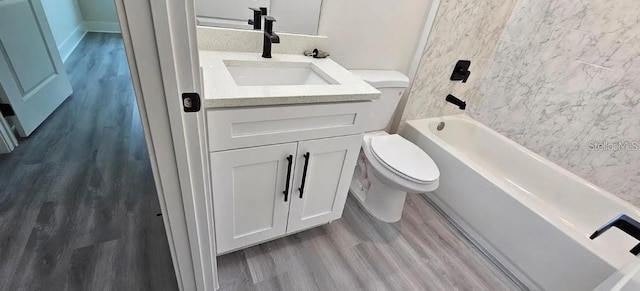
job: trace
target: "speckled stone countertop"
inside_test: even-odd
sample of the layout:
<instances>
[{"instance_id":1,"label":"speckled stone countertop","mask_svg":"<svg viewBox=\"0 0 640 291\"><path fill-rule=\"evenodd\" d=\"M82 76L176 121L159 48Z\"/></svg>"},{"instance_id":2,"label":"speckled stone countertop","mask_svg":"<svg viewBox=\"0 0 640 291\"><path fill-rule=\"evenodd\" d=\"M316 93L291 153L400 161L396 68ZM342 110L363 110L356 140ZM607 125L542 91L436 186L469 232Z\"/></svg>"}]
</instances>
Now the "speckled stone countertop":
<instances>
[{"instance_id":1,"label":"speckled stone countertop","mask_svg":"<svg viewBox=\"0 0 640 291\"><path fill-rule=\"evenodd\" d=\"M232 29L215 27L206 27L198 26L197 29L198 50L239 52L262 52L263 48L263 31L255 30ZM281 43L272 46L272 53L279 54L303 54L305 50L316 48L326 51L331 51L328 37L324 36L306 35L283 33L278 32Z\"/></svg>"},{"instance_id":2,"label":"speckled stone countertop","mask_svg":"<svg viewBox=\"0 0 640 291\"><path fill-rule=\"evenodd\" d=\"M227 52L215 51L200 51L200 60L204 93L204 108L259 106L296 104L359 101L378 99L380 92L329 58L325 59L316 59L302 55L273 54L271 59L262 58L260 53ZM291 67L314 66L317 73L330 81L334 84L318 85L252 86L238 86L227 68L227 64L242 65L250 62L251 66L274 66Z\"/></svg>"}]
</instances>

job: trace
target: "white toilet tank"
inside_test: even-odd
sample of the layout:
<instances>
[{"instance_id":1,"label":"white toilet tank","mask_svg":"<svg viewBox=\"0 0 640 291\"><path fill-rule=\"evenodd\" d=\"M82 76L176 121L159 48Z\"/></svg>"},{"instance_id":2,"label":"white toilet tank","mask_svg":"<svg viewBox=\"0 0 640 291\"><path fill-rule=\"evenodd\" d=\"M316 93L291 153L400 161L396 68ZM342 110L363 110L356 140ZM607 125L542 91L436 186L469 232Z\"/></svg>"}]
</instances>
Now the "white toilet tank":
<instances>
[{"instance_id":1,"label":"white toilet tank","mask_svg":"<svg viewBox=\"0 0 640 291\"><path fill-rule=\"evenodd\" d=\"M358 76L381 92L380 99L374 100L372 105L370 118L365 129L366 132L381 130L387 130L391 122L397 106L404 92L409 85L409 78L405 75L397 71L379 70L351 70L351 72Z\"/></svg>"}]
</instances>

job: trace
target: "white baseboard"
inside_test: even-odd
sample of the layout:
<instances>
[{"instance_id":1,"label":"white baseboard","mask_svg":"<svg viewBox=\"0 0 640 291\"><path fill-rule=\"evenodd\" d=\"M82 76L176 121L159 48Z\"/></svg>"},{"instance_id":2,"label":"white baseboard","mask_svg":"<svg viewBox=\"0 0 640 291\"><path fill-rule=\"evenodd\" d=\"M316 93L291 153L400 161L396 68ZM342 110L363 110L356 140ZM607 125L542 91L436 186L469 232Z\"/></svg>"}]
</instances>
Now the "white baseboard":
<instances>
[{"instance_id":1,"label":"white baseboard","mask_svg":"<svg viewBox=\"0 0 640 291\"><path fill-rule=\"evenodd\" d=\"M120 33L120 27L118 22L107 22L89 21L85 21L84 23L87 31L92 32L118 33Z\"/></svg>"},{"instance_id":2,"label":"white baseboard","mask_svg":"<svg viewBox=\"0 0 640 291\"><path fill-rule=\"evenodd\" d=\"M58 48L60 54L63 62L65 62L86 34L87 32L85 29L84 25L80 24L75 29L62 43Z\"/></svg>"}]
</instances>

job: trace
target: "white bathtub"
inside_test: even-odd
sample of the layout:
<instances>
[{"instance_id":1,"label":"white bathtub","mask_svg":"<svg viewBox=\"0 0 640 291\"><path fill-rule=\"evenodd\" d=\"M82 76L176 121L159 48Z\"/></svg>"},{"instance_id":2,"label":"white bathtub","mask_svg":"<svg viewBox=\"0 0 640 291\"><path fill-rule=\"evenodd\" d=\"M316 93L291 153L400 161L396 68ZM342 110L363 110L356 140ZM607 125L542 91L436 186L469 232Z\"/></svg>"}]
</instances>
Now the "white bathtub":
<instances>
[{"instance_id":1,"label":"white bathtub","mask_svg":"<svg viewBox=\"0 0 640 291\"><path fill-rule=\"evenodd\" d=\"M409 121L401 133L404 137L418 145L430 155L441 171L440 186L434 193L425 194L519 280L531 289L556 290L591 290L635 257L629 252L639 241L614 228L592 241L588 238L595 230L622 212L640 221L640 211L631 205L532 152L465 115ZM442 131L437 131L437 126L441 121L446 123Z\"/></svg>"}]
</instances>

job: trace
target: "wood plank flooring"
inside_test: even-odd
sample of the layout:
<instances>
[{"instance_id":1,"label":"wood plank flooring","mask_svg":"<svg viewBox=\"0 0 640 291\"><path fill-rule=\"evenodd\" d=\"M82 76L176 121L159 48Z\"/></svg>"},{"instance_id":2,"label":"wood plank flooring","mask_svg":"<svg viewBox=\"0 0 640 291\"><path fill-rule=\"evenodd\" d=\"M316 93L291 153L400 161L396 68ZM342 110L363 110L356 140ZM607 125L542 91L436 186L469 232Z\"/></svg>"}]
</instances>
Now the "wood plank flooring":
<instances>
[{"instance_id":1,"label":"wood plank flooring","mask_svg":"<svg viewBox=\"0 0 640 291\"><path fill-rule=\"evenodd\" d=\"M156 215L160 212L144 138L129 74L122 40L119 34L89 33L65 63L74 91L73 95L28 138L20 140L20 146L10 155L0 155L0 290L178 290L162 218Z\"/></svg>"},{"instance_id":2,"label":"wood plank flooring","mask_svg":"<svg viewBox=\"0 0 640 291\"><path fill-rule=\"evenodd\" d=\"M487 259L444 218L438 213L419 195L408 195L402 220L393 224L379 222L366 213L354 199L349 197L342 219L330 224L219 257L218 263L220 290L457 290L521 290L509 278Z\"/></svg>"},{"instance_id":3,"label":"wood plank flooring","mask_svg":"<svg viewBox=\"0 0 640 291\"><path fill-rule=\"evenodd\" d=\"M129 77L121 37L116 34L89 33L66 64L75 93L28 139L23 139L14 153L0 156L0 290L178 290L161 217L155 215L160 212L142 130ZM517 290L516 286L462 237L419 196L409 195L402 222L394 224L379 223L366 213L350 198L342 219L331 224L219 257L220 290Z\"/></svg>"}]
</instances>

